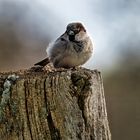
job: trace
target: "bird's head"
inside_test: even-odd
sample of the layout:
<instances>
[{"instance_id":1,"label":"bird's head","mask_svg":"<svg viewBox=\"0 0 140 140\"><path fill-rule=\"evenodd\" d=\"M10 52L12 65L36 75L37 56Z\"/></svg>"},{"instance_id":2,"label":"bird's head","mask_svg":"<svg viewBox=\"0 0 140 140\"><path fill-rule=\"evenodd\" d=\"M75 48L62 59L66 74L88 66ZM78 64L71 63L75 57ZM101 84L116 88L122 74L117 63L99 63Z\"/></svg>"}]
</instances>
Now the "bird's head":
<instances>
[{"instance_id":1,"label":"bird's head","mask_svg":"<svg viewBox=\"0 0 140 140\"><path fill-rule=\"evenodd\" d=\"M86 30L82 23L78 22L73 22L75 23L70 23L67 25L66 32L69 37L69 40L72 41L79 41L82 36L80 36L86 33Z\"/></svg>"}]
</instances>

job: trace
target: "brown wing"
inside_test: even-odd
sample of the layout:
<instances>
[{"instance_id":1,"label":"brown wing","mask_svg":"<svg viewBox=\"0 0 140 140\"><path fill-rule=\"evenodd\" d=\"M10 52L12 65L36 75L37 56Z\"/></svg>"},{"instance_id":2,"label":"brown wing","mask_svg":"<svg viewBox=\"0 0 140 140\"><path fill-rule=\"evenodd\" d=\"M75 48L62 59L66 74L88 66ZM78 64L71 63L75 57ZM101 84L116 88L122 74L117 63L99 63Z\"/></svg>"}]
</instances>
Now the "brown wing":
<instances>
[{"instance_id":1,"label":"brown wing","mask_svg":"<svg viewBox=\"0 0 140 140\"><path fill-rule=\"evenodd\" d=\"M43 66L43 67L47 65L49 62L50 64L50 61L48 57L39 62L33 65L36 65Z\"/></svg>"}]
</instances>

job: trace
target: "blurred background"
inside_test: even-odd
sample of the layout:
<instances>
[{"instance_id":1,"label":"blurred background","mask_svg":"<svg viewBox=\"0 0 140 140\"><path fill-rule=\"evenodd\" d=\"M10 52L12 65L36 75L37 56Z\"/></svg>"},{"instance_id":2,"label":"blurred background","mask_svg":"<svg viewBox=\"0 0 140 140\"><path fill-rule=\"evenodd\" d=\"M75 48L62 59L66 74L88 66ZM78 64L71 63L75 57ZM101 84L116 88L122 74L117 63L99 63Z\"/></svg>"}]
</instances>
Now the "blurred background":
<instances>
[{"instance_id":1,"label":"blurred background","mask_svg":"<svg viewBox=\"0 0 140 140\"><path fill-rule=\"evenodd\" d=\"M65 30L66 26L69 22L78 21L83 22L94 41L95 47L93 57L84 66L91 69L97 69L101 71L104 79L104 86L108 112L109 122L113 140L140 140L140 108L139 110L140 102L140 0L82 0L58 0L60 1L52 0L0 0L0 71L7 71L23 69L32 67L34 63L35 63L46 57L46 47L48 43L54 40L62 34Z\"/></svg>"}]
</instances>

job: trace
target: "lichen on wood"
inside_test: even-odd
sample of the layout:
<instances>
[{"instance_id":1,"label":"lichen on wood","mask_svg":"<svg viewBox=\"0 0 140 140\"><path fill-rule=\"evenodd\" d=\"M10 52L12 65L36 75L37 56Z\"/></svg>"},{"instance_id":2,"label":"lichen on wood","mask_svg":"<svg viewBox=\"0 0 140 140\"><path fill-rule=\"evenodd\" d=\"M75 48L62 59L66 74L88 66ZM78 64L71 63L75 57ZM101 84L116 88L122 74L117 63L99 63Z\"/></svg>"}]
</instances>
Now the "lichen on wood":
<instances>
[{"instance_id":1,"label":"lichen on wood","mask_svg":"<svg viewBox=\"0 0 140 140\"><path fill-rule=\"evenodd\" d=\"M101 75L96 69L94 71L82 68L78 68L74 70L62 70L48 71L34 72L30 71L16 72L19 77L15 84L12 85L11 89L10 98L5 108L0 108L0 110L3 114L5 119L0 119L0 137L4 140L69 140L111 140L111 136L108 123L107 116L105 101L103 86ZM0 93L2 93L4 89L3 87L5 79L10 73L0 73ZM0 94L0 104L2 100L2 94Z\"/></svg>"}]
</instances>

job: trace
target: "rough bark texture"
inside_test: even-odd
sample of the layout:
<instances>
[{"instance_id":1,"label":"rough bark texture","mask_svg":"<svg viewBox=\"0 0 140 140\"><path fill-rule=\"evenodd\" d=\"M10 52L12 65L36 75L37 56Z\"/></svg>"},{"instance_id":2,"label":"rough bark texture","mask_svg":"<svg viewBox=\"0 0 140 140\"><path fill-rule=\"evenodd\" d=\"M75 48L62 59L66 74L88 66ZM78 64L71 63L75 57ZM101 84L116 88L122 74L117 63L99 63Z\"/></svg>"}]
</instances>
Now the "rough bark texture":
<instances>
[{"instance_id":1,"label":"rough bark texture","mask_svg":"<svg viewBox=\"0 0 140 140\"><path fill-rule=\"evenodd\" d=\"M4 84L7 77L10 73L1 73L0 76L0 139L5 140L111 140L111 136L108 123L107 116L104 93L102 80L100 72L80 68L76 70L66 70L50 72L15 72L15 74L19 76L19 79L12 83L10 87L10 94L6 95Z\"/></svg>"}]
</instances>

